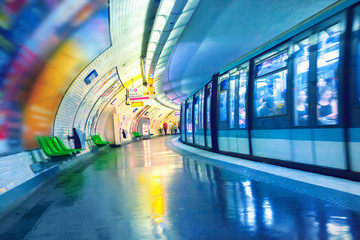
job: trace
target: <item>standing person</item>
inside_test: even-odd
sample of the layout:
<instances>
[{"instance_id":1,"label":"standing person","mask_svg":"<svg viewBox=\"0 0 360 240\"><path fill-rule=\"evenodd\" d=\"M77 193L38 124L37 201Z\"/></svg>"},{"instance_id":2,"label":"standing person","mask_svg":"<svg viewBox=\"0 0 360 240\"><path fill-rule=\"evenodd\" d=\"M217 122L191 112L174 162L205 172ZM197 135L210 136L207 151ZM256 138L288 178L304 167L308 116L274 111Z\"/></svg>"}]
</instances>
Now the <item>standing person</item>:
<instances>
[{"instance_id":1,"label":"standing person","mask_svg":"<svg viewBox=\"0 0 360 240\"><path fill-rule=\"evenodd\" d=\"M166 124L165 120L163 126L164 132L165 137L167 135L167 131L168 127L167 123Z\"/></svg>"},{"instance_id":2,"label":"standing person","mask_svg":"<svg viewBox=\"0 0 360 240\"><path fill-rule=\"evenodd\" d=\"M307 125L308 117L308 108L307 99L307 95L305 90L300 90L298 93L298 98L296 110L297 110L297 115L298 125L301 126L305 126Z\"/></svg>"},{"instance_id":3,"label":"standing person","mask_svg":"<svg viewBox=\"0 0 360 240\"><path fill-rule=\"evenodd\" d=\"M317 112L319 124L324 125L338 124L337 123L337 116L338 118L337 111L336 101L332 100L333 92L331 88L329 87L324 87L319 91L320 99L318 102Z\"/></svg>"},{"instance_id":4,"label":"standing person","mask_svg":"<svg viewBox=\"0 0 360 240\"><path fill-rule=\"evenodd\" d=\"M175 122L174 127L174 133L176 136L177 132L177 126Z\"/></svg>"},{"instance_id":5,"label":"standing person","mask_svg":"<svg viewBox=\"0 0 360 240\"><path fill-rule=\"evenodd\" d=\"M169 127L168 125L169 128L169 132L171 136L173 132L173 124L170 120L169 122Z\"/></svg>"},{"instance_id":6,"label":"standing person","mask_svg":"<svg viewBox=\"0 0 360 240\"><path fill-rule=\"evenodd\" d=\"M179 120L178 125L179 133L181 133L181 125Z\"/></svg>"},{"instance_id":7,"label":"standing person","mask_svg":"<svg viewBox=\"0 0 360 240\"><path fill-rule=\"evenodd\" d=\"M159 131L160 135L163 135L163 122L161 122L160 125Z\"/></svg>"}]
</instances>

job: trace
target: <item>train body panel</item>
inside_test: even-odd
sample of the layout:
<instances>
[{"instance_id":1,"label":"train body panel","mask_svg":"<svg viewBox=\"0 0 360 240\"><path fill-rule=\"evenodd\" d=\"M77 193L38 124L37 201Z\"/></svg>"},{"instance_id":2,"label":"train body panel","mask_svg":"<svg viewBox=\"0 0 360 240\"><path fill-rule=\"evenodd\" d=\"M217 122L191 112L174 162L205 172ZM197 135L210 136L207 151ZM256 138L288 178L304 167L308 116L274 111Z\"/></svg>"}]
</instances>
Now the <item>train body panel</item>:
<instances>
[{"instance_id":1,"label":"train body panel","mask_svg":"<svg viewBox=\"0 0 360 240\"><path fill-rule=\"evenodd\" d=\"M182 114L186 123L186 132L182 131L182 141L186 143L213 151L258 161L262 161L351 179L360 180L360 31L360 4L357 3L351 6L338 5L317 15L311 26L304 22L286 34L292 36L274 46L270 41L271 48L263 46L232 64L213 76L210 82L182 103Z\"/></svg>"}]
</instances>

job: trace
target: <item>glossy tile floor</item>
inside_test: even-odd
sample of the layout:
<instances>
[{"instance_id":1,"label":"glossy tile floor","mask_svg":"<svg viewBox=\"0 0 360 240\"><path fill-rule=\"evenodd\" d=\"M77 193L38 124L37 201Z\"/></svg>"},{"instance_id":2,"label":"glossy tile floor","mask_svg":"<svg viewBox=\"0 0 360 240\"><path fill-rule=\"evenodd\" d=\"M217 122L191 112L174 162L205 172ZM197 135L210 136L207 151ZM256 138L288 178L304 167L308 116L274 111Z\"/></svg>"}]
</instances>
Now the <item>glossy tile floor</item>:
<instances>
[{"instance_id":1,"label":"glossy tile floor","mask_svg":"<svg viewBox=\"0 0 360 240\"><path fill-rule=\"evenodd\" d=\"M96 155L72 170L64 174L38 191L18 209L0 223L0 240L19 239L49 240L54 239L68 240L113 239L280 239L288 240L337 239L360 239L360 213L341 208L282 188L245 178L234 172L218 168L188 155L184 157L172 151L165 146L165 141L169 141L171 137L160 137L131 144Z\"/></svg>"}]
</instances>

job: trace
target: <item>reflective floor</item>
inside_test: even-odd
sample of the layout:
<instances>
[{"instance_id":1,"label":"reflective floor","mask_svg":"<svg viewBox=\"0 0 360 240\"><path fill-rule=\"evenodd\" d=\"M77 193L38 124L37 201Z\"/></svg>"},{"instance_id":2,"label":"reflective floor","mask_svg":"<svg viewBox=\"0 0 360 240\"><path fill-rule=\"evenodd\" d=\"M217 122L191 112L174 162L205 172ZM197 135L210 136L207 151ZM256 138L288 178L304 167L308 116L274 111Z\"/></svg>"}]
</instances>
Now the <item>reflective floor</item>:
<instances>
[{"instance_id":1,"label":"reflective floor","mask_svg":"<svg viewBox=\"0 0 360 240\"><path fill-rule=\"evenodd\" d=\"M169 141L171 137L160 137L127 145L93 157L41 189L11 215L0 223L0 239L34 239L39 240L59 239L66 240L77 239L81 240L96 239L271 239L307 239L360 239L360 213L336 207L321 201L270 185L245 178L233 172L221 169L188 157L184 157L167 149L163 141Z\"/></svg>"}]
</instances>

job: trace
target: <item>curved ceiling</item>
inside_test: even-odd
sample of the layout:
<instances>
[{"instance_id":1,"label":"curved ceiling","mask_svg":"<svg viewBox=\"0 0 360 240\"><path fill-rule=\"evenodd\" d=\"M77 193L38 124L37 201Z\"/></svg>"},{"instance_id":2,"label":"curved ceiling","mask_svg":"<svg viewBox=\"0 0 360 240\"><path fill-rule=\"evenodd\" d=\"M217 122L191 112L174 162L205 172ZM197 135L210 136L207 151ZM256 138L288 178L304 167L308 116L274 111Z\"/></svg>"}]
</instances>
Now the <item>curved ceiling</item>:
<instances>
[{"instance_id":1,"label":"curved ceiling","mask_svg":"<svg viewBox=\"0 0 360 240\"><path fill-rule=\"evenodd\" d=\"M221 70L221 68L242 56L262 45L337 1L333 0L289 0L285 1L281 0L230 0L224 1L212 0L200 1L200 2L195 12L178 42L165 71L163 77L163 90L169 98L178 104L198 88L211 78L213 74Z\"/></svg>"}]
</instances>

